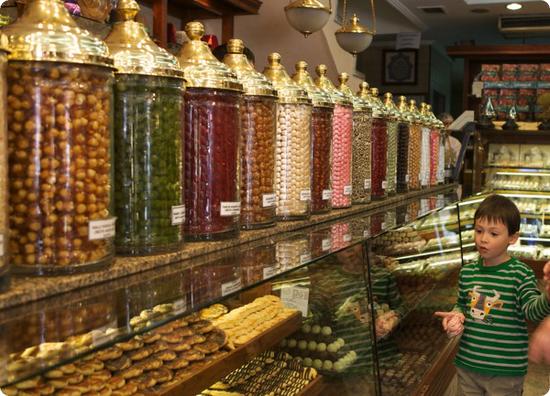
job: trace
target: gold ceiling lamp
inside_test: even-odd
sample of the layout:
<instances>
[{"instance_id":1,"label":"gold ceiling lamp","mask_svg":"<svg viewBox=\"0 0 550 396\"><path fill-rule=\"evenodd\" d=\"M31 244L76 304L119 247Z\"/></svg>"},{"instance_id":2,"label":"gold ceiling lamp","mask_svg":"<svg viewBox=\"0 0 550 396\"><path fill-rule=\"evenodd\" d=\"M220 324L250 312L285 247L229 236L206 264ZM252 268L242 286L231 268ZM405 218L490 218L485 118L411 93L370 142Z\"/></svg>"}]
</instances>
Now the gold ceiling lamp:
<instances>
[{"instance_id":1,"label":"gold ceiling lamp","mask_svg":"<svg viewBox=\"0 0 550 396\"><path fill-rule=\"evenodd\" d=\"M374 0L370 0L372 19L372 31L359 23L359 19L354 13L350 20L346 23L347 15L347 0L344 0L343 5L343 14L342 18L343 24L341 28L335 32L336 40L341 48L355 56L369 47L376 31L376 22Z\"/></svg>"},{"instance_id":2,"label":"gold ceiling lamp","mask_svg":"<svg viewBox=\"0 0 550 396\"><path fill-rule=\"evenodd\" d=\"M295 0L284 8L287 20L292 27L302 33L305 37L323 28L323 26L327 23L332 11L331 0L329 0L329 4L328 9L323 3L318 0Z\"/></svg>"}]
</instances>

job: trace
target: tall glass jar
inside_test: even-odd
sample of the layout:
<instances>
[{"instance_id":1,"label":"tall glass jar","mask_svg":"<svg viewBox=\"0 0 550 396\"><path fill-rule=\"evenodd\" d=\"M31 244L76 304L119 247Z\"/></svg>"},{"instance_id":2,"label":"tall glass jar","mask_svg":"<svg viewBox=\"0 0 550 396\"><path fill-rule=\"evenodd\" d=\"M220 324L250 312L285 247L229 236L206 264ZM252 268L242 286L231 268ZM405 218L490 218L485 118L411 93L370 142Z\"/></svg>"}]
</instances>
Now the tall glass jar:
<instances>
[{"instance_id":1,"label":"tall glass jar","mask_svg":"<svg viewBox=\"0 0 550 396\"><path fill-rule=\"evenodd\" d=\"M277 53L273 53L268 56L268 64L264 70L264 74L271 81L278 93L276 148L275 175L275 189L277 201L277 217L281 220L290 220L305 219L310 216L311 186L311 125L312 105L306 91L291 80L281 63L281 56Z\"/></svg>"},{"instance_id":2,"label":"tall glass jar","mask_svg":"<svg viewBox=\"0 0 550 396\"><path fill-rule=\"evenodd\" d=\"M438 120L434 113L432 111L432 106L428 104L427 108L429 116L432 122L432 129L437 135L438 146L436 152L436 163L435 180L434 184L444 184L445 162L445 153L444 136L445 138L444 129L444 125L442 121Z\"/></svg>"},{"instance_id":3,"label":"tall glass jar","mask_svg":"<svg viewBox=\"0 0 550 396\"><path fill-rule=\"evenodd\" d=\"M255 70L244 54L244 45L241 39L230 39L227 45L228 52L224 58L224 63L234 71L244 88L244 93L241 107L240 174L241 229L254 229L268 227L274 225L276 213L275 174L276 103L277 93L272 85L265 76Z\"/></svg>"},{"instance_id":4,"label":"tall glass jar","mask_svg":"<svg viewBox=\"0 0 550 396\"><path fill-rule=\"evenodd\" d=\"M378 96L379 92L377 88L371 88L371 96L373 99L373 125L371 139L372 150L371 161L371 174L372 178L371 187L371 196L373 200L384 199L387 195L386 190L387 184L386 180L387 164L387 131L386 110L384 105Z\"/></svg>"},{"instance_id":5,"label":"tall glass jar","mask_svg":"<svg viewBox=\"0 0 550 396\"><path fill-rule=\"evenodd\" d=\"M397 178L396 191L398 194L408 192L409 188L409 165L408 160L409 154L410 134L411 114L409 113L405 96L399 96L399 104L398 108L400 116L398 126L398 146L397 150L398 154L397 159Z\"/></svg>"},{"instance_id":6,"label":"tall glass jar","mask_svg":"<svg viewBox=\"0 0 550 396\"><path fill-rule=\"evenodd\" d=\"M373 112L376 102L371 95L369 85L367 82L361 82L357 94L358 97L367 103L368 111L369 114L363 129L358 131L361 140L356 143L355 134L354 135L354 150L352 154L352 159L354 164L358 164L353 166L353 177L355 181L355 170L360 166L364 174L363 187L364 189L365 203L371 202L372 174L372 157L373 151L372 146ZM363 156L355 151L356 144L360 146L363 142L367 146ZM356 163L356 154L360 156L360 158ZM359 178L359 183L362 183ZM353 194L356 193L354 189Z\"/></svg>"},{"instance_id":7,"label":"tall glass jar","mask_svg":"<svg viewBox=\"0 0 550 396\"><path fill-rule=\"evenodd\" d=\"M0 292L7 287L7 274L9 269L8 250L9 211L8 206L8 165L7 160L8 156L7 135L7 119L6 115L7 103L7 88L6 77L7 55L7 38L0 34Z\"/></svg>"},{"instance_id":8,"label":"tall glass jar","mask_svg":"<svg viewBox=\"0 0 550 396\"><path fill-rule=\"evenodd\" d=\"M431 111L431 106L426 103L425 110L425 115L427 119L430 130L430 137L429 172L428 185L431 187L437 185L437 176L439 160L440 137L440 133L437 127L438 124L437 121L432 118L433 114Z\"/></svg>"},{"instance_id":9,"label":"tall glass jar","mask_svg":"<svg viewBox=\"0 0 550 396\"><path fill-rule=\"evenodd\" d=\"M430 176L430 171L431 153L430 146L431 126L431 122L428 117L426 110L427 103L422 102L420 107L421 121L421 129L422 133L421 144L421 154L420 175L421 187L425 188L429 186Z\"/></svg>"},{"instance_id":10,"label":"tall glass jar","mask_svg":"<svg viewBox=\"0 0 550 396\"><path fill-rule=\"evenodd\" d=\"M316 214L330 211L332 207L331 199L332 199L331 177L332 161L332 135L334 104L329 94L322 89L316 86L307 70L307 62L301 61L295 65L296 73L291 77L294 81L307 91L313 105L311 123L311 150L312 154L311 175L311 213Z\"/></svg>"},{"instance_id":11,"label":"tall glass jar","mask_svg":"<svg viewBox=\"0 0 550 396\"><path fill-rule=\"evenodd\" d=\"M352 189L352 133L353 103L339 91L335 87L327 76L327 67L324 65L318 65L316 71L318 76L315 81L316 85L328 92L335 104L334 110L332 142L332 208L346 208L352 205L351 199Z\"/></svg>"},{"instance_id":12,"label":"tall glass jar","mask_svg":"<svg viewBox=\"0 0 550 396\"><path fill-rule=\"evenodd\" d=\"M30 0L21 17L2 30L8 37L11 53L8 58L8 129L10 206L14 209L10 215L10 257L17 271L34 274L48 274L65 273L95 269L109 264L114 254L115 219L112 215L111 201L112 103L112 60L104 43L76 25L61 0Z\"/></svg>"},{"instance_id":13,"label":"tall glass jar","mask_svg":"<svg viewBox=\"0 0 550 396\"><path fill-rule=\"evenodd\" d=\"M119 1L115 12L117 21L105 41L113 57L116 68L114 90L114 127L115 213L117 217L115 245L118 254L136 255L171 252L181 247L183 240L183 226L185 211L183 206L182 159L182 124L184 87L183 74L175 57L155 44L149 37L142 24L133 20L140 9L135 0Z\"/></svg>"},{"instance_id":14,"label":"tall glass jar","mask_svg":"<svg viewBox=\"0 0 550 396\"><path fill-rule=\"evenodd\" d=\"M242 86L233 72L213 56L206 42L200 40L205 31L201 22L190 22L184 27L189 40L182 47L178 55L187 85L184 100L184 186L185 208L185 238L191 241L224 239L237 236L239 229L240 209L238 172L239 152L239 138L241 134L241 116L240 109L242 93Z\"/></svg>"},{"instance_id":15,"label":"tall glass jar","mask_svg":"<svg viewBox=\"0 0 550 396\"><path fill-rule=\"evenodd\" d=\"M397 174L397 150L399 113L397 108L394 103L392 94L388 92L384 97L384 104L386 108L387 132L387 160L386 183L386 193L393 196L396 192Z\"/></svg>"},{"instance_id":16,"label":"tall glass jar","mask_svg":"<svg viewBox=\"0 0 550 396\"><path fill-rule=\"evenodd\" d=\"M409 156L408 160L409 168L409 190L416 190L420 189L420 169L421 159L422 137L421 119L420 114L416 105L416 101L411 99L408 105L409 112L411 113L410 136L409 143Z\"/></svg>"},{"instance_id":17,"label":"tall glass jar","mask_svg":"<svg viewBox=\"0 0 550 396\"><path fill-rule=\"evenodd\" d=\"M340 73L339 78L339 85L338 89L348 97L353 103L353 119L352 142L352 204L359 204L368 203L370 200L370 181L371 175L370 170L370 158L371 152L370 141L370 135L372 124L372 109L368 102L360 97L355 95L348 85L349 76L345 73Z\"/></svg>"}]
</instances>

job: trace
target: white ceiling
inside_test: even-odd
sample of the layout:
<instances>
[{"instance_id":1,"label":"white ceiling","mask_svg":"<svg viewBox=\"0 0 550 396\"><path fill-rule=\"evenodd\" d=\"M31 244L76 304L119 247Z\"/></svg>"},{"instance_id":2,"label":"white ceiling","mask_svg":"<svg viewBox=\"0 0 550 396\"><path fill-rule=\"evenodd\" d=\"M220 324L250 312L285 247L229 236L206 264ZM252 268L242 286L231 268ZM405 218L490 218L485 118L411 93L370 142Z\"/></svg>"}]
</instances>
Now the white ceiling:
<instances>
[{"instance_id":1,"label":"white ceiling","mask_svg":"<svg viewBox=\"0 0 550 396\"><path fill-rule=\"evenodd\" d=\"M406 16L422 30L439 28L444 27L448 29L458 27L466 30L469 26L494 22L496 28L496 22L499 15L536 14L550 13L550 9L548 5L541 0L527 0L517 1L523 5L522 10L513 11L506 9L506 5L512 1L492 0L385 0ZM440 6L445 10L446 14L428 14L421 10L424 7L433 7ZM470 11L477 9L487 9L488 13L474 13Z\"/></svg>"}]
</instances>

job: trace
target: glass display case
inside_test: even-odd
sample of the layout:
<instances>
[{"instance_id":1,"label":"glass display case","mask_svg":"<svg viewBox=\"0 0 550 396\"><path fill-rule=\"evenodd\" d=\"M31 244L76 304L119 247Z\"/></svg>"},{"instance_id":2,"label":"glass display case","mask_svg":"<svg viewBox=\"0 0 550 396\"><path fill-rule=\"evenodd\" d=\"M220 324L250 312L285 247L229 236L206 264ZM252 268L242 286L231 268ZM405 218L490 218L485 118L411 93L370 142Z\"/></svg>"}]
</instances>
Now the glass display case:
<instances>
[{"instance_id":1,"label":"glass display case","mask_svg":"<svg viewBox=\"0 0 550 396\"><path fill-rule=\"evenodd\" d=\"M429 194L330 222L268 237L144 272L0 311L0 361L0 386L5 394L74 394L78 393L212 395L222 391L250 395L268 394L315 395L319 394L382 395L441 394L450 380L445 364L450 364L455 341L447 337L432 312L449 309L453 305L458 272L461 264L458 212L455 194L451 188L438 195Z\"/></svg>"}]
</instances>

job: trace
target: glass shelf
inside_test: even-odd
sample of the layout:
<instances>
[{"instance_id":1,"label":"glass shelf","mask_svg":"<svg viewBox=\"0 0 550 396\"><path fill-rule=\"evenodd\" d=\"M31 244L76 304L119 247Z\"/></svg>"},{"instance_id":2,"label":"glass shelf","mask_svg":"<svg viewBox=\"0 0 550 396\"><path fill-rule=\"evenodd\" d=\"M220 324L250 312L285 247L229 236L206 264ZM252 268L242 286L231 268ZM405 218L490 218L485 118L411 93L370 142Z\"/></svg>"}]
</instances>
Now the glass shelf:
<instances>
[{"instance_id":1,"label":"glass shelf","mask_svg":"<svg viewBox=\"0 0 550 396\"><path fill-rule=\"evenodd\" d=\"M84 288L31 303L0 310L1 353L0 386L16 383L79 359L91 353L147 332L213 304L227 300L272 281L310 267L332 255L377 237L392 229L427 216L456 200L454 191L412 200L391 208L383 207L370 213L356 214L346 218L255 241L188 260Z\"/></svg>"}]
</instances>

